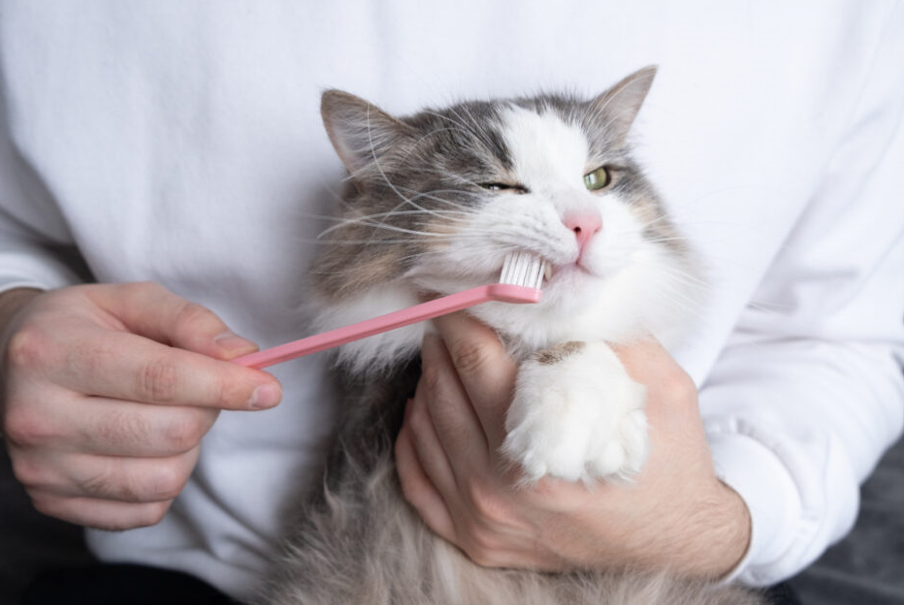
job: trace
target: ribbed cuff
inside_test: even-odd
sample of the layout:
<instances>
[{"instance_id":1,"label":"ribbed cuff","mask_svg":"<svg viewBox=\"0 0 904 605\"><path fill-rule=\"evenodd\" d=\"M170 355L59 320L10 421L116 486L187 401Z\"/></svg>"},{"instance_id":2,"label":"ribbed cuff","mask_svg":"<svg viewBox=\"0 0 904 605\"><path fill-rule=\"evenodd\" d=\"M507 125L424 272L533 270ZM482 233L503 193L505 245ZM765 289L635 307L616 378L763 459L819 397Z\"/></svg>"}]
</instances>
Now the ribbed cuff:
<instances>
[{"instance_id":1,"label":"ribbed cuff","mask_svg":"<svg viewBox=\"0 0 904 605\"><path fill-rule=\"evenodd\" d=\"M801 515L802 509L796 486L789 472L777 455L764 444L739 430L737 426L714 427L710 424L707 428L710 447L717 476L740 495L747 506L751 516L751 537L747 552L740 562L723 581L729 582L734 581L753 586L768 586L782 579L769 572L770 565L781 557L794 533L793 527Z\"/></svg>"}]
</instances>

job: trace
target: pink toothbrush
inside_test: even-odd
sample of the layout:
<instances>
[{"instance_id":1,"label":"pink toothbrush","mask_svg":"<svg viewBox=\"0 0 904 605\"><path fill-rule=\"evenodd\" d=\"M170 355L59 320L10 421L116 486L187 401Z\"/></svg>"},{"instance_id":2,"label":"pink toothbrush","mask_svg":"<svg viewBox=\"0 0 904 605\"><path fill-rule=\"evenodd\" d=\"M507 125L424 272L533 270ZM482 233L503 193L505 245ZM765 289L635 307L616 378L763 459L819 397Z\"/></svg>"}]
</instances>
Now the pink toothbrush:
<instances>
[{"instance_id":1,"label":"pink toothbrush","mask_svg":"<svg viewBox=\"0 0 904 605\"><path fill-rule=\"evenodd\" d=\"M258 369L324 350L380 333L471 307L485 302L494 301L518 304L539 302L542 294L540 287L545 273L546 263L526 253L516 253L506 256L499 283L476 287L374 318L236 358L233 362Z\"/></svg>"}]
</instances>

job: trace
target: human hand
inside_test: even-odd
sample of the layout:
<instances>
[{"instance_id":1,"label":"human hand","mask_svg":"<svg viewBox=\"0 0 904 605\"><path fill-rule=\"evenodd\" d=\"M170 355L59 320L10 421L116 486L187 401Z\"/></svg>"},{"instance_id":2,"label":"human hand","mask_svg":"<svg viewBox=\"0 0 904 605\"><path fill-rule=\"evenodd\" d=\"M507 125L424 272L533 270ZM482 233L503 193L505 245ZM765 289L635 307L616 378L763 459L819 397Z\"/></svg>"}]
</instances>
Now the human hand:
<instances>
[{"instance_id":1,"label":"human hand","mask_svg":"<svg viewBox=\"0 0 904 605\"><path fill-rule=\"evenodd\" d=\"M40 512L81 525L114 530L150 525L160 521L185 484L197 461L200 441L222 409L243 410L273 407L281 397L279 384L271 375L225 361L257 349L255 344L234 335L213 313L152 283L77 286L43 293L18 291L6 293L24 300L0 334L3 398L0 402L2 429L15 474Z\"/></svg>"},{"instance_id":2,"label":"human hand","mask_svg":"<svg viewBox=\"0 0 904 605\"><path fill-rule=\"evenodd\" d=\"M423 350L423 375L414 398L409 402L405 420L396 444L396 459L403 492L431 529L457 546L480 565L556 571L632 566L711 578L723 576L741 560L749 540L749 513L740 497L716 478L697 408L696 390L690 379L657 342L642 342L615 349L630 376L647 389L646 411L652 444L649 458L632 483L586 485L547 478L524 486L519 470L499 454L505 435L505 415L513 394L518 369L492 331L461 313L435 321L442 337L426 339Z\"/></svg>"}]
</instances>

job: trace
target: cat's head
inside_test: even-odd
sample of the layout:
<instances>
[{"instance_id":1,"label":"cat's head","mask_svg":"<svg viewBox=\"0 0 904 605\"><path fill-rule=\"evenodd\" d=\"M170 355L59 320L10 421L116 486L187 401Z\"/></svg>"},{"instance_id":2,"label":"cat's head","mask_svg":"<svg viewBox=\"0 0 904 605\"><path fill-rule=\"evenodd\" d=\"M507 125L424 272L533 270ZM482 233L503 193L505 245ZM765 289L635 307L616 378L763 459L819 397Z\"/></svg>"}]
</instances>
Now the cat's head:
<instances>
[{"instance_id":1,"label":"cat's head","mask_svg":"<svg viewBox=\"0 0 904 605\"><path fill-rule=\"evenodd\" d=\"M349 171L349 181L337 212L337 222L322 235L323 246L311 273L321 298L322 327L331 327L415 303L425 293L445 294L497 281L505 255L523 250L548 261L552 273L543 285L543 301L537 305L518 306L493 303L472 309L474 314L526 349L561 341L595 339L620 340L648 332L657 334L675 320L673 310L685 306L688 254L653 190L630 154L628 133L655 76L655 68L644 68L588 101L557 95L462 103L398 118L351 94L330 90L323 95L322 114L330 140ZM417 347L421 332L414 328L347 348L346 357L391 357Z\"/></svg>"}]
</instances>

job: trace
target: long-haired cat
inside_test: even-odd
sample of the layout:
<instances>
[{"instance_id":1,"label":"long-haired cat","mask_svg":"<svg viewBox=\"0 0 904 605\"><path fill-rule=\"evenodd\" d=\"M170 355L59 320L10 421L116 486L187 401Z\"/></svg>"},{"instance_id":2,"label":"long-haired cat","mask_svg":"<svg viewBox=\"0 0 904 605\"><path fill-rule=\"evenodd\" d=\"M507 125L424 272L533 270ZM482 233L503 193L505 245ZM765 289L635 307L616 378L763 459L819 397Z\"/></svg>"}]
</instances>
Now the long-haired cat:
<instances>
[{"instance_id":1,"label":"long-haired cat","mask_svg":"<svg viewBox=\"0 0 904 605\"><path fill-rule=\"evenodd\" d=\"M656 69L646 67L589 101L554 95L459 104L398 119L350 94L332 90L323 95L322 112L329 138L351 174L333 227L328 230L312 271L321 328L331 328L414 304L428 293L446 294L497 281L506 254L525 251L550 263L538 305L484 304L470 312L494 329L520 364L515 396L507 415L504 454L522 470L526 484L545 475L583 482L630 479L645 461L648 444L642 387L632 381L608 345L650 335L670 343L696 297L694 262L652 188L631 156L626 135L651 85ZM482 568L429 531L401 494L392 451L406 401L418 376L417 355L427 325L419 324L345 346L339 359L347 391L321 494L306 503L265 602L281 605L570 604L755 604L759 597L739 589L627 570L554 574Z\"/></svg>"}]
</instances>

